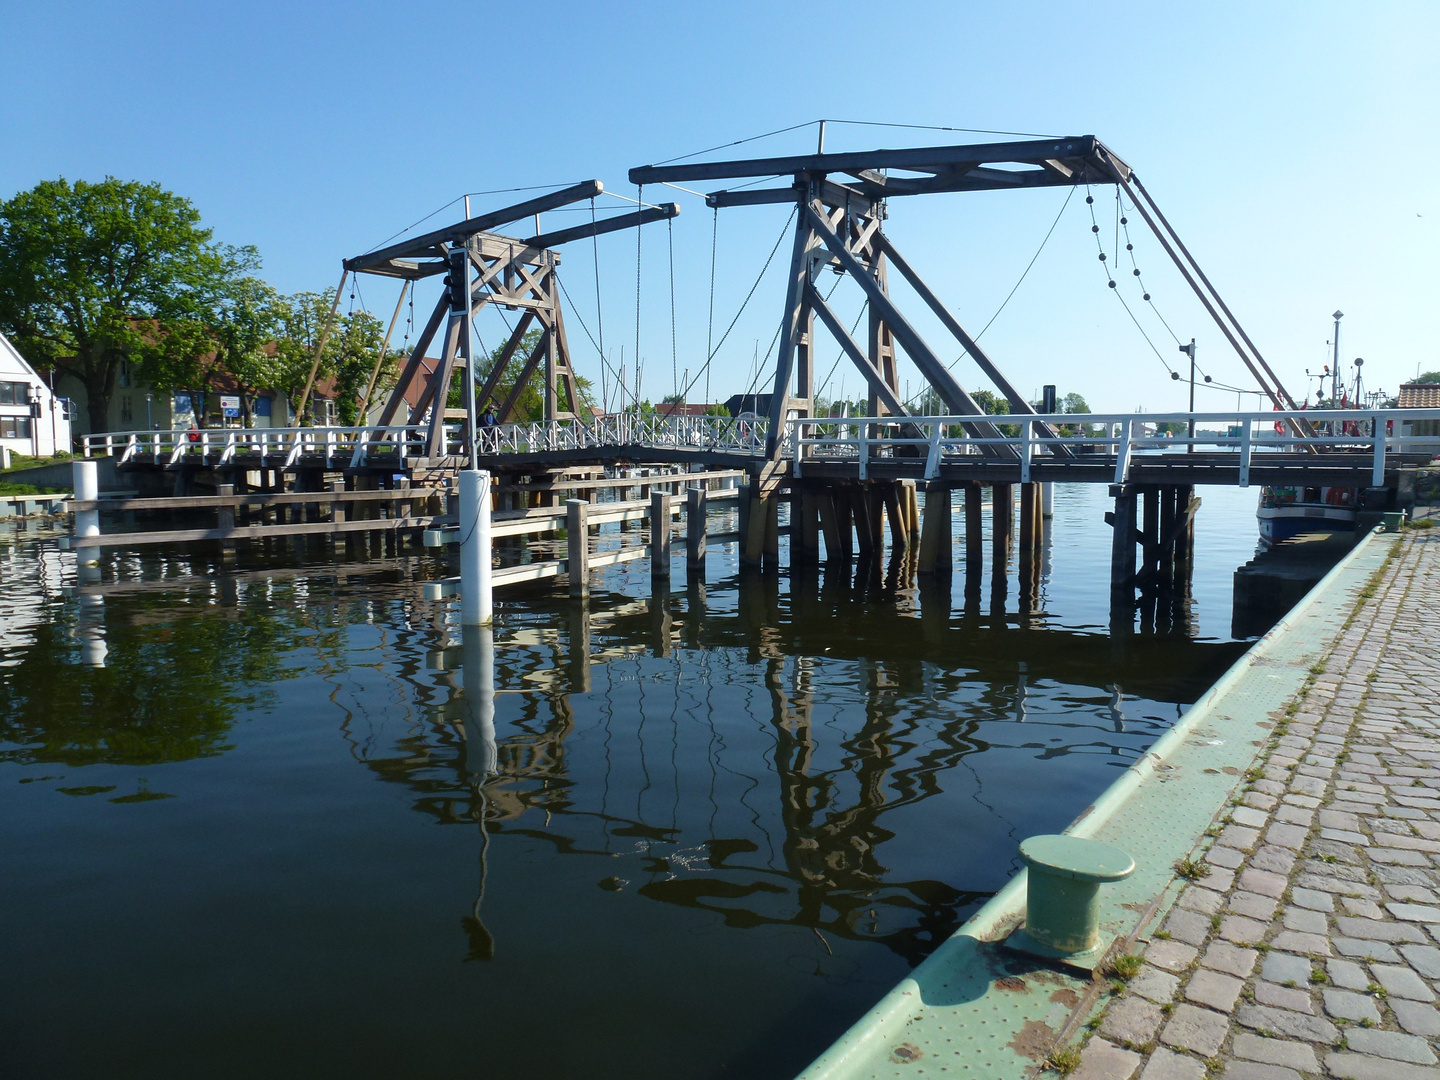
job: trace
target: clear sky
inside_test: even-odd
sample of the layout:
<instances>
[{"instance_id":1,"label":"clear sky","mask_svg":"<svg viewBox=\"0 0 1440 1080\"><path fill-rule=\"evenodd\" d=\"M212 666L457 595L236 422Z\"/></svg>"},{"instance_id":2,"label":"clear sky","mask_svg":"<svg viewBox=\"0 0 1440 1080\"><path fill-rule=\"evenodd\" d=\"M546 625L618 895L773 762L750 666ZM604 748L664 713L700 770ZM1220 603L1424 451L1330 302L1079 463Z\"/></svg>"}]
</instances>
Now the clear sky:
<instances>
[{"instance_id":1,"label":"clear sky","mask_svg":"<svg viewBox=\"0 0 1440 1080\"><path fill-rule=\"evenodd\" d=\"M609 190L633 196L627 169L819 118L1098 136L1133 166L1256 343L1296 396L1328 355L1332 311L1343 310L1341 357L1363 356L1370 390L1440 367L1435 246L1440 218L1440 3L853 3L748 5L397 3L12 3L0 21L0 197L51 177L154 180L193 200L221 241L258 245L267 279L285 292L334 286L343 257L363 252L465 193L602 178ZM1082 393L1095 409L1180 409L1186 398L1106 285L1083 200L1077 196L982 344L1024 393L1048 381ZM665 225L647 226L641 242L640 346L646 395L657 399L705 363L713 228L717 236L714 337L733 319L785 224L785 208L707 209L699 198L667 191L683 208L673 227L676 344L672 357L670 241ZM973 334L988 323L1038 250L1067 193L1056 189L893 200L887 230ZM1131 280L1119 283L1165 362L1184 361L1158 316L1199 346L1201 367L1228 384L1254 385L1151 238L1131 223L1136 255L1157 308L1149 311ZM745 390L773 336L784 298L785 244L710 369L710 398ZM606 353L635 372L636 237L623 232L598 243ZM568 325L578 369L599 382L600 362L579 321L597 331L593 254L588 243L568 246L562 272L578 308ZM980 141L982 134L830 125L827 150ZM813 150L813 126L730 149L732 156ZM388 318L397 286L365 278L357 302ZM1115 224L1113 190L1096 190L1095 211L1110 250ZM842 362L825 391L859 396L859 374ZM959 355L935 321L916 317L917 327L942 355ZM858 290L842 282L834 303L848 320L859 311ZM953 369L968 388L988 385L966 359ZM525 196L492 193L472 200L476 212ZM1234 408L1236 394L1209 391L1200 407ZM818 372L824 378L839 350L822 339ZM417 300L417 323L434 302L435 282ZM492 320L479 333L492 346L504 329ZM907 361L901 375L917 393L920 377ZM557 212L546 228L575 221Z\"/></svg>"}]
</instances>

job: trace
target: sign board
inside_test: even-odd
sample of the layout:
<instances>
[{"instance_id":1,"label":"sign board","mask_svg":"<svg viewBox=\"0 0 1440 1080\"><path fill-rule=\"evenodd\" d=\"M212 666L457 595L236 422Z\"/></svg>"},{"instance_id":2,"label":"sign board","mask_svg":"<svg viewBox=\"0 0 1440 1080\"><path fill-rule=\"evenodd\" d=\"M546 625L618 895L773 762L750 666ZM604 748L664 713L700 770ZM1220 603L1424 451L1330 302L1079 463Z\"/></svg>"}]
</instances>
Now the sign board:
<instances>
[{"instance_id":1,"label":"sign board","mask_svg":"<svg viewBox=\"0 0 1440 1080\"><path fill-rule=\"evenodd\" d=\"M221 408L223 416L227 418L235 418L240 416L241 406L241 398L237 395L221 395L220 400Z\"/></svg>"}]
</instances>

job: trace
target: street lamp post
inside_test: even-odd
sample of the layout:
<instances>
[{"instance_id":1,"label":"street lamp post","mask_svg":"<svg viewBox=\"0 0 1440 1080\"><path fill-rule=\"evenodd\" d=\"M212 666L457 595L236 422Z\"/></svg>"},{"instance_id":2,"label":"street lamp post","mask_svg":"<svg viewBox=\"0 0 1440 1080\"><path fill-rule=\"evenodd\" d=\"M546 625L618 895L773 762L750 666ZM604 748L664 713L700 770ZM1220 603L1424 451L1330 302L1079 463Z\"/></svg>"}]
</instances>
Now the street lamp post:
<instances>
[{"instance_id":1,"label":"street lamp post","mask_svg":"<svg viewBox=\"0 0 1440 1080\"><path fill-rule=\"evenodd\" d=\"M1194 337L1188 345L1183 345L1178 348L1181 353L1188 355L1190 362L1190 370L1189 409L1188 434L1190 441L1187 445L1187 453L1194 453L1195 421L1194 417L1195 407L1196 344Z\"/></svg>"}]
</instances>

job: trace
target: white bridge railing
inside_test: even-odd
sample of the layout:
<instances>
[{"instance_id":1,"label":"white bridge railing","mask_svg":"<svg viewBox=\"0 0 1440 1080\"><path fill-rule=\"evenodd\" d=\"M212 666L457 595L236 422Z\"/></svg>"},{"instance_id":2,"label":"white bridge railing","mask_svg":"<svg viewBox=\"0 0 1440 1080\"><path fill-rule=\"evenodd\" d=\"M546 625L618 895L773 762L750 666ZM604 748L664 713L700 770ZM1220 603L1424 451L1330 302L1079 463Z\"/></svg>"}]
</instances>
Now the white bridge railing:
<instances>
[{"instance_id":1,"label":"white bridge railing","mask_svg":"<svg viewBox=\"0 0 1440 1080\"><path fill-rule=\"evenodd\" d=\"M1021 482L1029 482L1032 462L1045 455L1052 463L1067 451L1081 460L1099 454L1114 462L1114 483L1125 483L1135 455L1150 453L1222 452L1238 454L1239 486L1247 487L1254 453L1304 453L1308 452L1368 454L1373 486L1382 486L1388 451L1440 450L1440 435L1405 434L1406 423L1440 420L1440 409L1397 410L1308 410L1228 413L1054 414L983 417L1002 429L999 438L968 435L962 424L982 418L958 416L931 416L868 418L808 418L789 421L788 446L794 475L803 476L806 463L856 461L859 478L867 478L871 463L924 457L924 477L935 479L944 461L984 454L987 447L1004 447L1012 459L1018 458ZM1159 425L1187 425L1194 420L1197 434L1159 434ZM1310 426L1316 434L1299 436L1288 422L1292 418ZM1049 424L1058 434L1048 436L1043 425Z\"/></svg>"},{"instance_id":2,"label":"white bridge railing","mask_svg":"<svg viewBox=\"0 0 1440 1080\"><path fill-rule=\"evenodd\" d=\"M267 468L289 468L301 460L323 459L327 468L373 464L381 460L402 465L410 458L426 455L427 425L173 430L117 432L82 436L83 457L119 457L122 462L139 461L168 465L190 462L224 466L239 461ZM524 454L628 446L755 455L764 453L769 424L766 419L701 416L639 417L619 414L583 421L578 419L502 425L477 429L477 442L480 455ZM446 454L463 454L463 431L458 424L446 424Z\"/></svg>"},{"instance_id":3,"label":"white bridge railing","mask_svg":"<svg viewBox=\"0 0 1440 1080\"><path fill-rule=\"evenodd\" d=\"M1058 414L984 417L1002 430L998 438L968 435L963 425L980 418L957 416L861 418L809 418L788 420L780 449L800 476L808 463L855 461L862 480L874 462L923 457L925 478L935 478L944 462L986 453L986 447L1007 447L1006 457L1018 459L1022 483L1029 481L1032 462L1046 455L1052 462L1067 451L1083 461L1098 454L1114 462L1115 483L1126 482L1133 457L1147 453L1199 451L1238 454L1239 486L1248 486L1253 454L1307 452L1369 454L1373 484L1382 485L1387 453L1440 448L1440 435L1406 434L1406 426L1417 421L1440 421L1440 409L1316 410L1201 413ZM425 425L379 427L308 427L124 432L83 436L83 454L174 465L186 461L217 465L243 462L284 469L304 459L335 467L406 461L425 454ZM769 426L765 418L614 415L592 419L498 425L477 430L481 457L624 447L717 452L750 456L764 455ZM446 454L463 454L463 435L459 425L446 425ZM1198 433L1158 434L1158 425L1185 426L1193 419ZM1296 435L1291 418L1310 426L1315 435ZM1046 435L1046 423L1058 434Z\"/></svg>"}]
</instances>

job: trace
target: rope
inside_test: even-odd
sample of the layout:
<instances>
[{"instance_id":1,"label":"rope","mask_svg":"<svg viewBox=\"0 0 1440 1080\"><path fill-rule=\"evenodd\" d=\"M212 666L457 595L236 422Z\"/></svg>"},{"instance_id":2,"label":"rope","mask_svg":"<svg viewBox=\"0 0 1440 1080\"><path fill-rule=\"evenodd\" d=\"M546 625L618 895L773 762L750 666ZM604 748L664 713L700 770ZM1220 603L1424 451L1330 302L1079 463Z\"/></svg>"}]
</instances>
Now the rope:
<instances>
[{"instance_id":1,"label":"rope","mask_svg":"<svg viewBox=\"0 0 1440 1080\"><path fill-rule=\"evenodd\" d=\"M1015 284L999 307L975 337L977 342L996 320L1006 307L1028 275L1048 243L1077 188L1072 186L1065 200L1040 245ZM963 351L946 369L952 369L965 354Z\"/></svg>"}]
</instances>

